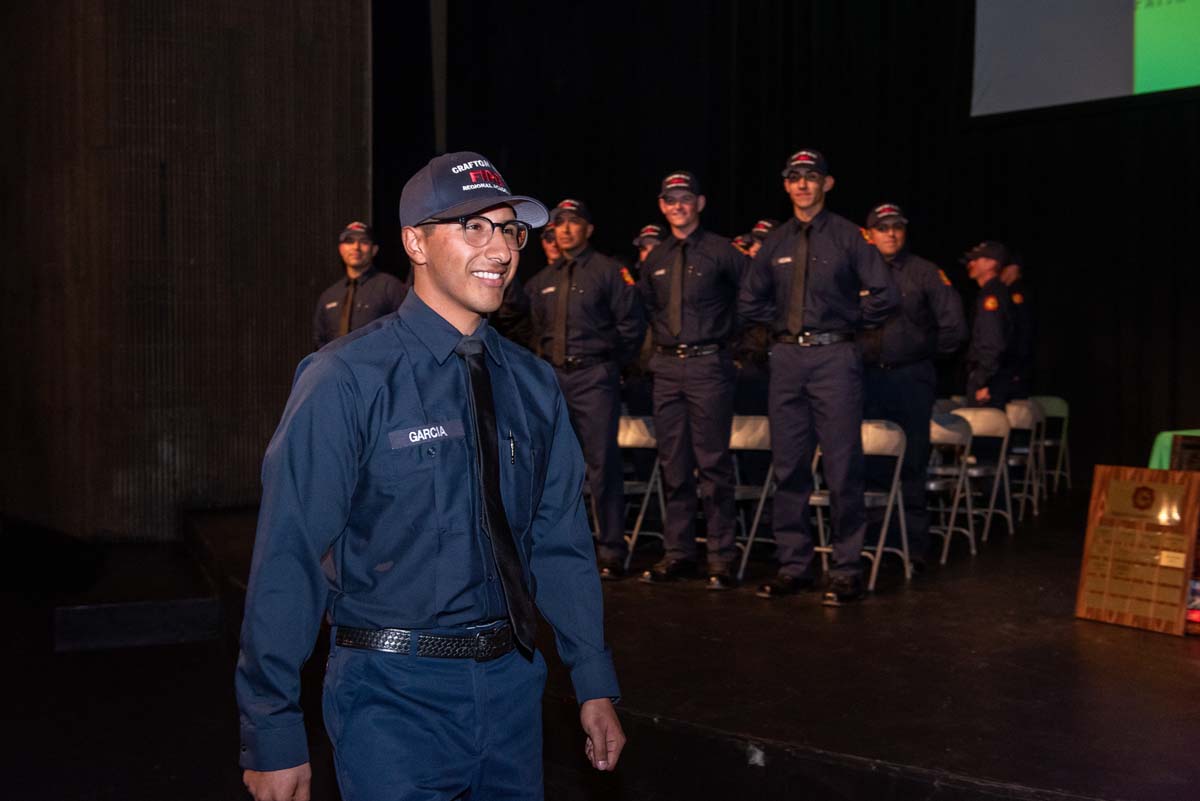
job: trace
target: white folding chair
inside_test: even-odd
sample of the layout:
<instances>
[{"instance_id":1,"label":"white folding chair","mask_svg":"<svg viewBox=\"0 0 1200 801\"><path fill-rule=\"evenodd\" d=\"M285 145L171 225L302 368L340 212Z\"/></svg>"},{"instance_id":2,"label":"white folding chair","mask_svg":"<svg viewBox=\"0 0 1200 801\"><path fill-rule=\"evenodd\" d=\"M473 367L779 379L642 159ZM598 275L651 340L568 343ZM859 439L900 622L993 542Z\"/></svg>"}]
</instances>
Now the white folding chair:
<instances>
[{"instance_id":1,"label":"white folding chair","mask_svg":"<svg viewBox=\"0 0 1200 801\"><path fill-rule=\"evenodd\" d=\"M975 508L974 513L985 515L985 522L980 541L987 542L993 515L999 515L1005 518L1010 536L1014 533L1011 503L1011 492L1006 460L1010 435L1010 427L1007 415L998 409L969 407L955 410L951 413L968 421L972 434L972 459L967 468L967 477L970 482L992 478L988 504L985 512ZM979 443L980 439L996 439L1000 441L998 454L995 462L984 462L979 459ZM1001 487L1004 491L1004 509L998 509L996 505Z\"/></svg>"},{"instance_id":2,"label":"white folding chair","mask_svg":"<svg viewBox=\"0 0 1200 801\"><path fill-rule=\"evenodd\" d=\"M1052 491L1057 495L1060 478L1065 478L1067 489L1071 488L1071 471L1068 439L1069 405L1065 399L1055 396L1035 396L1031 398L1040 406L1049 424L1050 420L1059 421L1053 436L1047 432L1043 439L1043 447L1053 449L1055 453L1055 463L1053 468L1047 468L1047 479L1053 475Z\"/></svg>"},{"instance_id":3,"label":"white folding chair","mask_svg":"<svg viewBox=\"0 0 1200 801\"><path fill-rule=\"evenodd\" d=\"M749 529L745 530L744 520L739 516L745 537L739 544L743 551L738 572L739 581L743 578L751 549L756 539L766 501L774 492L774 467L772 462L761 485L743 483L741 470L737 460L738 451L771 452L769 418L759 415L738 415L733 417L730 440L730 448L734 455L735 475L735 503L754 502L754 514ZM765 537L757 541L774 543L773 537Z\"/></svg>"},{"instance_id":4,"label":"white folding chair","mask_svg":"<svg viewBox=\"0 0 1200 801\"><path fill-rule=\"evenodd\" d=\"M1017 520L1023 522L1027 500L1035 517L1039 515L1039 500L1042 493L1041 481L1042 473L1039 456L1044 417L1039 407L1032 400L1017 400L1007 403L1005 412L1008 418L1011 432L1020 432L1023 436L1015 443L1011 442L1006 463L1010 469L1021 468L1020 490L1013 498L1020 497Z\"/></svg>"},{"instance_id":5,"label":"white folding chair","mask_svg":"<svg viewBox=\"0 0 1200 801\"><path fill-rule=\"evenodd\" d=\"M622 449L650 449L655 451L655 457L650 475L646 481L633 480L624 482L624 493L627 499L640 497L637 517L633 528L627 536L628 550L624 567L628 570L639 536L663 537L660 532L642 531L646 513L652 496L657 496L661 518L665 523L666 517L666 506L661 474L661 467L657 452L657 444L652 417L622 416L619 421L618 446Z\"/></svg>"},{"instance_id":6,"label":"white folding chair","mask_svg":"<svg viewBox=\"0 0 1200 801\"><path fill-rule=\"evenodd\" d=\"M930 422L931 459L926 484L926 492L935 495L938 499L939 524L930 526L930 531L942 537L943 543L940 564L946 565L953 533L961 533L968 539L972 557L977 553L974 526L972 496L968 483L967 472L971 457L972 434L970 424L962 417L948 413L943 414L935 413ZM948 450L954 459L951 463L932 464L932 457ZM965 502L966 509L966 526L957 525L960 506ZM948 518L944 499L947 494L951 497Z\"/></svg>"},{"instance_id":7,"label":"white folding chair","mask_svg":"<svg viewBox=\"0 0 1200 801\"><path fill-rule=\"evenodd\" d=\"M900 477L906 442L903 429L895 423L883 420L864 420L861 427L863 455L894 458L893 478L887 491L867 490L864 494L864 504L868 509L881 508L885 509L877 543L872 547L864 547L862 554L873 561L866 590L873 591L884 552L898 554L902 559L906 579L911 579L912 570L908 544L906 519ZM814 488L809 504L817 510L819 544L816 548L825 562L832 549L827 543L824 521L823 510L831 505L831 492L820 488L819 474L816 468L820 456L819 449L814 460ZM901 548L886 547L885 543L893 512L898 515L901 540Z\"/></svg>"}]
</instances>

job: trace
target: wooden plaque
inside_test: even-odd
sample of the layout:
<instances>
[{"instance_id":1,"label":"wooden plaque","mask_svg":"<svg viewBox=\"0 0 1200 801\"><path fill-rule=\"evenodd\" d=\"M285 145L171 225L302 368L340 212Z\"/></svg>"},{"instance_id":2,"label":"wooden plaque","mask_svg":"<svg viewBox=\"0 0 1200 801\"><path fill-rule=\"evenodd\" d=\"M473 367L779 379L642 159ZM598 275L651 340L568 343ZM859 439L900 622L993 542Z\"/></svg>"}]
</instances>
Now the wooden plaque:
<instances>
[{"instance_id":1,"label":"wooden plaque","mask_svg":"<svg viewBox=\"0 0 1200 801\"><path fill-rule=\"evenodd\" d=\"M1077 617L1180 635L1184 635L1189 592L1195 566L1198 528L1200 524L1200 473L1098 465L1095 469L1086 540L1076 604Z\"/></svg>"}]
</instances>

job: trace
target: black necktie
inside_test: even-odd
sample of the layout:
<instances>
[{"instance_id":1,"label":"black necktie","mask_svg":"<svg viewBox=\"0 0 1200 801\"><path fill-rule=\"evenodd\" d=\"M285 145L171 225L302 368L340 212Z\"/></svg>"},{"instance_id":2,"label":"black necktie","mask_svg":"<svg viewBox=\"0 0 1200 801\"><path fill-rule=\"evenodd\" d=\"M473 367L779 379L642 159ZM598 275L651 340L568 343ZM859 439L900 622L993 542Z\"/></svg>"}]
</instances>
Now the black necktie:
<instances>
[{"instance_id":1,"label":"black necktie","mask_svg":"<svg viewBox=\"0 0 1200 801\"><path fill-rule=\"evenodd\" d=\"M803 333L804 317L805 293L808 265L809 225L805 223L800 223L801 228L793 254L793 272L791 289L786 321L787 332L796 335Z\"/></svg>"},{"instance_id":2,"label":"black necktie","mask_svg":"<svg viewBox=\"0 0 1200 801\"><path fill-rule=\"evenodd\" d=\"M672 268L668 309L668 326L670 334L675 338L679 338L682 328L682 303L684 274L687 263L687 242L681 242Z\"/></svg>"},{"instance_id":3,"label":"black necktie","mask_svg":"<svg viewBox=\"0 0 1200 801\"><path fill-rule=\"evenodd\" d=\"M338 331L338 336L342 336L349 333L352 319L352 312L356 289L358 283L358 279L351 279L348 283L347 290L343 300Z\"/></svg>"},{"instance_id":4,"label":"black necktie","mask_svg":"<svg viewBox=\"0 0 1200 801\"><path fill-rule=\"evenodd\" d=\"M533 602L524 579L516 543L502 502L499 460L499 438L496 425L493 393L482 340L474 337L464 337L454 351L465 360L468 369L470 406L476 437L477 462L483 524L491 542L492 550L517 643L526 654L532 654L537 625Z\"/></svg>"},{"instance_id":5,"label":"black necktie","mask_svg":"<svg viewBox=\"0 0 1200 801\"><path fill-rule=\"evenodd\" d=\"M567 322L569 299L575 261L571 260L559 267L559 278L556 291L555 314L551 358L551 363L560 367L564 364L567 354Z\"/></svg>"}]
</instances>

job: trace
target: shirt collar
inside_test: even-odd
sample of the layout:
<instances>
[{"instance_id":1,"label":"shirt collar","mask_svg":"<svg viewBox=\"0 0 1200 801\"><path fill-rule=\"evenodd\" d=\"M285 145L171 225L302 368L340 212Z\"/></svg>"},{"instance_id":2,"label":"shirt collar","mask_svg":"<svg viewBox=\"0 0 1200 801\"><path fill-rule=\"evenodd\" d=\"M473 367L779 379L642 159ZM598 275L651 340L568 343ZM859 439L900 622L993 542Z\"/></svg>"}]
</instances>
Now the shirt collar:
<instances>
[{"instance_id":1,"label":"shirt collar","mask_svg":"<svg viewBox=\"0 0 1200 801\"><path fill-rule=\"evenodd\" d=\"M588 258L592 251L592 247L588 243L573 260L578 264L583 262ZM560 268L568 264L572 261L571 257L564 254L552 265L556 268Z\"/></svg>"},{"instance_id":2,"label":"shirt collar","mask_svg":"<svg viewBox=\"0 0 1200 801\"><path fill-rule=\"evenodd\" d=\"M821 208L823 209L808 223L808 227L812 228L817 231L822 230L828 215L825 208ZM791 220L793 227L793 231L798 233L801 229L803 224L799 218L793 213Z\"/></svg>"},{"instance_id":3,"label":"shirt collar","mask_svg":"<svg viewBox=\"0 0 1200 801\"><path fill-rule=\"evenodd\" d=\"M358 284L361 285L366 282L378 272L377 268L373 264L371 267L357 278ZM347 275L344 280L345 284L349 284L351 280L349 276Z\"/></svg>"},{"instance_id":4,"label":"shirt collar","mask_svg":"<svg viewBox=\"0 0 1200 801\"><path fill-rule=\"evenodd\" d=\"M696 246L703 235L704 230L701 226L697 226L687 237L680 239L672 235L667 238L667 244L671 247L675 247L685 243L690 246Z\"/></svg>"},{"instance_id":5,"label":"shirt collar","mask_svg":"<svg viewBox=\"0 0 1200 801\"><path fill-rule=\"evenodd\" d=\"M398 314L403 323L413 332L440 365L447 361L463 337L458 330L424 302L415 291L409 291L398 310ZM482 340L486 351L497 364L501 364L499 336L484 318L473 334Z\"/></svg>"}]
</instances>

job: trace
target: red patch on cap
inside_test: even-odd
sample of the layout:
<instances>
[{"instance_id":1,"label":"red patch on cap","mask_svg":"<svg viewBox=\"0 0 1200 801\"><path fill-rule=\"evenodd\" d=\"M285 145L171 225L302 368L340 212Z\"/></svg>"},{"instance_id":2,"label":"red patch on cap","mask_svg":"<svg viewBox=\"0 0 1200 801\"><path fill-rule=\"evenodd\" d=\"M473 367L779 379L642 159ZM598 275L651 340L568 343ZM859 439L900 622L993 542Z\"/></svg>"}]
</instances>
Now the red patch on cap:
<instances>
[{"instance_id":1,"label":"red patch on cap","mask_svg":"<svg viewBox=\"0 0 1200 801\"><path fill-rule=\"evenodd\" d=\"M635 285L635 280L627 268L621 266L620 271L621 275L626 284L631 285Z\"/></svg>"},{"instance_id":2,"label":"red patch on cap","mask_svg":"<svg viewBox=\"0 0 1200 801\"><path fill-rule=\"evenodd\" d=\"M571 210L573 211L578 209L579 205L578 201L567 199L569 200L564 200L559 204L559 208L566 210Z\"/></svg>"},{"instance_id":3,"label":"red patch on cap","mask_svg":"<svg viewBox=\"0 0 1200 801\"><path fill-rule=\"evenodd\" d=\"M1000 305L997 297L993 295L988 295L983 302L983 308L988 311L996 311L999 309Z\"/></svg>"},{"instance_id":4,"label":"red patch on cap","mask_svg":"<svg viewBox=\"0 0 1200 801\"><path fill-rule=\"evenodd\" d=\"M789 163L792 165L807 164L815 164L817 161L816 155L808 151L800 151L792 156Z\"/></svg>"},{"instance_id":5,"label":"red patch on cap","mask_svg":"<svg viewBox=\"0 0 1200 801\"><path fill-rule=\"evenodd\" d=\"M360 222L353 222L347 226L348 230L362 231L366 231L366 225Z\"/></svg>"},{"instance_id":6,"label":"red patch on cap","mask_svg":"<svg viewBox=\"0 0 1200 801\"><path fill-rule=\"evenodd\" d=\"M884 204L876 208L875 211L876 216L880 217L889 216L901 216L900 209L896 206L888 204Z\"/></svg>"},{"instance_id":7,"label":"red patch on cap","mask_svg":"<svg viewBox=\"0 0 1200 801\"><path fill-rule=\"evenodd\" d=\"M667 188L678 186L690 186L690 181L687 177L681 176L671 176L666 181Z\"/></svg>"}]
</instances>

